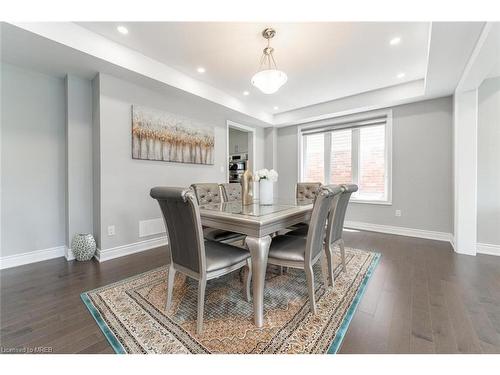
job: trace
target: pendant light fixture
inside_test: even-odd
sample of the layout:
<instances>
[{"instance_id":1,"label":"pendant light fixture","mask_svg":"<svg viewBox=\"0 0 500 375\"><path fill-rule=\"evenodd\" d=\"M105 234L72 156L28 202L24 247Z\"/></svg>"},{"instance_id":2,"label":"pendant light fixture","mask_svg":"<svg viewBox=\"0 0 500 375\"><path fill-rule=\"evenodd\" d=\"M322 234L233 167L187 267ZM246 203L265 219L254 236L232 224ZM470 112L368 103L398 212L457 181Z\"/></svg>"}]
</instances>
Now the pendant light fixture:
<instances>
[{"instance_id":1,"label":"pendant light fixture","mask_svg":"<svg viewBox=\"0 0 500 375\"><path fill-rule=\"evenodd\" d=\"M262 35L267 41L267 46L263 51L263 55L261 59L259 71L252 77L251 82L252 84L266 94L272 94L278 91L280 87L286 83L287 79L287 75L282 71L278 70L277 65L273 56L274 49L270 45L270 39L274 37L276 33L274 29L270 28L266 28L262 33Z\"/></svg>"}]
</instances>

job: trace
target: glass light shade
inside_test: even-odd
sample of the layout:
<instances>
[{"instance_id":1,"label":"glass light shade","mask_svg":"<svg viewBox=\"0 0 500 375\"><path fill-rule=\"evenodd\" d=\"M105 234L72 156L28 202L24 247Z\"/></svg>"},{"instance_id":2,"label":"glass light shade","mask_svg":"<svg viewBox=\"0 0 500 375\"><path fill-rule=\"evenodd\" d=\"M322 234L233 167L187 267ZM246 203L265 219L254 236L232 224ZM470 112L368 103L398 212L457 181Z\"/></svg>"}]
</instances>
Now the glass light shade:
<instances>
[{"instance_id":1,"label":"glass light shade","mask_svg":"<svg viewBox=\"0 0 500 375\"><path fill-rule=\"evenodd\" d=\"M252 84L266 94L272 94L278 91L281 86L285 84L287 80L287 76L284 72L274 69L269 69L260 71L253 76L251 80Z\"/></svg>"}]
</instances>

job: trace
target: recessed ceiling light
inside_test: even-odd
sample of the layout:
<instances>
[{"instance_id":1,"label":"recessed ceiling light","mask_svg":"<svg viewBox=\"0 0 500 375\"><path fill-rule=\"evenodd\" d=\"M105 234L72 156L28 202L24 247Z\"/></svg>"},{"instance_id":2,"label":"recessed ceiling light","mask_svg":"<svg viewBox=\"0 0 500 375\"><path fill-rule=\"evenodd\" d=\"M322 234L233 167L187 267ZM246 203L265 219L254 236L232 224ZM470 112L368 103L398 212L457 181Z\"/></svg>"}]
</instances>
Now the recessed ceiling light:
<instances>
[{"instance_id":1,"label":"recessed ceiling light","mask_svg":"<svg viewBox=\"0 0 500 375\"><path fill-rule=\"evenodd\" d=\"M248 96L250 94L249 91L243 91L243 95L246 96Z\"/></svg>"},{"instance_id":2,"label":"recessed ceiling light","mask_svg":"<svg viewBox=\"0 0 500 375\"><path fill-rule=\"evenodd\" d=\"M127 35L128 33L128 29L124 26L118 26L117 29L117 31L124 35Z\"/></svg>"},{"instance_id":3,"label":"recessed ceiling light","mask_svg":"<svg viewBox=\"0 0 500 375\"><path fill-rule=\"evenodd\" d=\"M203 67L198 67L197 70L197 72L201 74L206 72L205 68Z\"/></svg>"},{"instance_id":4,"label":"recessed ceiling light","mask_svg":"<svg viewBox=\"0 0 500 375\"><path fill-rule=\"evenodd\" d=\"M280 108L278 106L274 106L273 108L274 110L278 110Z\"/></svg>"},{"instance_id":5,"label":"recessed ceiling light","mask_svg":"<svg viewBox=\"0 0 500 375\"><path fill-rule=\"evenodd\" d=\"M401 41L401 37L395 37L390 40L390 45L396 45L400 43Z\"/></svg>"},{"instance_id":6,"label":"recessed ceiling light","mask_svg":"<svg viewBox=\"0 0 500 375\"><path fill-rule=\"evenodd\" d=\"M401 79L401 78L405 77L405 73L399 73L398 75L397 73L397 78Z\"/></svg>"}]
</instances>

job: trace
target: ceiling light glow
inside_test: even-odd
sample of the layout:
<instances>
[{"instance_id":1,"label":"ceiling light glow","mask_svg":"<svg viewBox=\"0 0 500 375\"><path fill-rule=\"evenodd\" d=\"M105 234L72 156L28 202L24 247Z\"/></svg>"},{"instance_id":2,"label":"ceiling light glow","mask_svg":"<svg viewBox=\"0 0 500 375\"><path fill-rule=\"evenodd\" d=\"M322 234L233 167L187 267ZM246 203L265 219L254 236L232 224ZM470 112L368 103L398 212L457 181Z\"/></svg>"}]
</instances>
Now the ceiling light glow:
<instances>
[{"instance_id":1,"label":"ceiling light glow","mask_svg":"<svg viewBox=\"0 0 500 375\"><path fill-rule=\"evenodd\" d=\"M206 72L204 71L206 71L204 67L198 67L197 70L198 74L199 73L201 74Z\"/></svg>"},{"instance_id":2,"label":"ceiling light glow","mask_svg":"<svg viewBox=\"0 0 500 375\"><path fill-rule=\"evenodd\" d=\"M128 34L128 30L124 25L123 27L122 25L117 27L117 31L124 35L127 35Z\"/></svg>"},{"instance_id":3,"label":"ceiling light glow","mask_svg":"<svg viewBox=\"0 0 500 375\"><path fill-rule=\"evenodd\" d=\"M398 45L401 41L401 37L395 37L390 40L390 45Z\"/></svg>"},{"instance_id":4,"label":"ceiling light glow","mask_svg":"<svg viewBox=\"0 0 500 375\"><path fill-rule=\"evenodd\" d=\"M246 96L248 96L250 94L249 91L243 91L243 95Z\"/></svg>"},{"instance_id":5,"label":"ceiling light glow","mask_svg":"<svg viewBox=\"0 0 500 375\"><path fill-rule=\"evenodd\" d=\"M278 106L274 106L273 108L274 110L278 110L280 108Z\"/></svg>"},{"instance_id":6,"label":"ceiling light glow","mask_svg":"<svg viewBox=\"0 0 500 375\"><path fill-rule=\"evenodd\" d=\"M398 75L397 73L397 78L399 78L400 79L405 77L405 73L399 73Z\"/></svg>"}]
</instances>

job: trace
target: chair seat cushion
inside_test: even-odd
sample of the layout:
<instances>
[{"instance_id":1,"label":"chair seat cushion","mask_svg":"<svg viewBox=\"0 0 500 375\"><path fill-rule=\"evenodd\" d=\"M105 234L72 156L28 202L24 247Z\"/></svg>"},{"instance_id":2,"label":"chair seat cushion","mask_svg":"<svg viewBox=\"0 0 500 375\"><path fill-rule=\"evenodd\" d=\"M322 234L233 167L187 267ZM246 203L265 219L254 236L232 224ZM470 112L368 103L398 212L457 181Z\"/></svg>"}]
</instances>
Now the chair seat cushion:
<instances>
[{"instance_id":1,"label":"chair seat cushion","mask_svg":"<svg viewBox=\"0 0 500 375\"><path fill-rule=\"evenodd\" d=\"M286 233L286 235L302 237L307 237L308 232L309 228L309 225L303 224L305 225L300 225L299 227L294 229L291 231Z\"/></svg>"},{"instance_id":2,"label":"chair seat cushion","mask_svg":"<svg viewBox=\"0 0 500 375\"><path fill-rule=\"evenodd\" d=\"M230 267L236 264L249 258L250 254L248 251L238 247L214 241L205 241L205 248L207 268L207 272L211 272Z\"/></svg>"},{"instance_id":3,"label":"chair seat cushion","mask_svg":"<svg viewBox=\"0 0 500 375\"><path fill-rule=\"evenodd\" d=\"M305 256L306 238L296 236L280 235L273 238L271 244L269 252L269 261L271 264L273 259L283 261L287 261L304 262Z\"/></svg>"},{"instance_id":4,"label":"chair seat cushion","mask_svg":"<svg viewBox=\"0 0 500 375\"><path fill-rule=\"evenodd\" d=\"M307 237L309 228L309 226L310 225L306 224L299 225L301 226L291 228L292 230L290 231L285 233L286 235L302 237Z\"/></svg>"},{"instance_id":5,"label":"chair seat cushion","mask_svg":"<svg viewBox=\"0 0 500 375\"><path fill-rule=\"evenodd\" d=\"M234 240L241 239L245 236L243 234L237 233L223 230L211 228L208 228L204 229L204 238L208 240L215 241L221 241Z\"/></svg>"}]
</instances>

